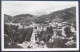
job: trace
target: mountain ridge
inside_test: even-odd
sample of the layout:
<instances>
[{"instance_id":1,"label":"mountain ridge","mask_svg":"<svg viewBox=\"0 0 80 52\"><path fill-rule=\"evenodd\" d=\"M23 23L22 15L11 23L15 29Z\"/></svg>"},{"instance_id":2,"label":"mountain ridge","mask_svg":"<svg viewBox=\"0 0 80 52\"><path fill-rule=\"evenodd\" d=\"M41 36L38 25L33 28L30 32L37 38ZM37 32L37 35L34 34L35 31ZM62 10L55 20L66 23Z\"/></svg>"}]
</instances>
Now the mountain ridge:
<instances>
[{"instance_id":1,"label":"mountain ridge","mask_svg":"<svg viewBox=\"0 0 80 52\"><path fill-rule=\"evenodd\" d=\"M34 23L39 22L52 21L52 22L55 21L61 22L64 21L72 21L70 22L76 21L76 7L70 7L72 8L68 8L63 10L56 11L46 15L39 16L39 17L29 14L22 14L14 16L13 15L13 19L12 16L4 14L5 22L9 21L15 23L23 23L36 22ZM6 20L6 18L7 18L7 19Z\"/></svg>"}]
</instances>

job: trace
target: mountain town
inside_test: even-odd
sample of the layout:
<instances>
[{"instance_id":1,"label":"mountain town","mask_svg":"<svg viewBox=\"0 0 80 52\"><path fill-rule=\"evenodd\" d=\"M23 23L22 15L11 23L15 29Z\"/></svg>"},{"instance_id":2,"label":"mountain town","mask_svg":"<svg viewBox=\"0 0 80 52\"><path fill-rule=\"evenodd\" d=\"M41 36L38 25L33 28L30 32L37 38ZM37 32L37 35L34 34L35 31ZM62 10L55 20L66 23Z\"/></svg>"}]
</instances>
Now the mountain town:
<instances>
[{"instance_id":1,"label":"mountain town","mask_svg":"<svg viewBox=\"0 0 80 52\"><path fill-rule=\"evenodd\" d=\"M9 16L11 15L4 14L4 48L76 48L77 43L76 42L76 35L77 37L76 32L76 7L70 7L72 8L68 8L63 10L58 10L60 11L53 12L49 14L40 16L36 16L29 14L24 14L13 16Z\"/></svg>"}]
</instances>

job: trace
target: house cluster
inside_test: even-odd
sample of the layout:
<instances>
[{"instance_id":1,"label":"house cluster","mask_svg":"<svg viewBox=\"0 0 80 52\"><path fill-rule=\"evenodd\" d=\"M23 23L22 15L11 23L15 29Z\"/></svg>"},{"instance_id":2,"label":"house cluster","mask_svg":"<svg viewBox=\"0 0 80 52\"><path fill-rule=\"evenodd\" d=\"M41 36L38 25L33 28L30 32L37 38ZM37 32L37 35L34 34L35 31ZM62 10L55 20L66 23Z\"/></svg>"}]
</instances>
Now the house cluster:
<instances>
[{"instance_id":1,"label":"house cluster","mask_svg":"<svg viewBox=\"0 0 80 52\"><path fill-rule=\"evenodd\" d=\"M62 30L63 32L63 29L67 26L68 22L59 22L53 21L55 22L50 22L46 24L40 23L30 23L32 24L26 23L22 23L24 24L19 23L15 23L9 22L11 23L5 23L5 24L18 26L19 29L26 28L38 28L35 30L40 31L44 30L42 31L44 31L48 28L46 27L51 27L49 26L53 27L53 30ZM70 26L71 31L74 32L76 31L75 27L72 26L75 24L71 23Z\"/></svg>"}]
</instances>

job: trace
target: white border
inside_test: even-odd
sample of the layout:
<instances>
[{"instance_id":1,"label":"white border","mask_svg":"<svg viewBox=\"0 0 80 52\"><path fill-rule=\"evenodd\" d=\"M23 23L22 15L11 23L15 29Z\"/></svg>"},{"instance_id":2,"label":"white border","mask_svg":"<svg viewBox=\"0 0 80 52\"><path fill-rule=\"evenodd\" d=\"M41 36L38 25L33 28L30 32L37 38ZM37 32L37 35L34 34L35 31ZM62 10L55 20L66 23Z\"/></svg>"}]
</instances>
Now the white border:
<instances>
[{"instance_id":1,"label":"white border","mask_svg":"<svg viewBox=\"0 0 80 52\"><path fill-rule=\"evenodd\" d=\"M21 48L14 48L14 49L10 48L9 49L4 49L4 15L2 15L2 7L1 7L1 51L78 51L79 50L79 6L78 5L79 5L78 1L75 1L76 2L78 3L76 4L76 25L77 25L77 48L39 48L39 49L21 49ZM74 1L68 1L68 2L74 2ZM56 1L56 2L61 2L61 1ZM64 1L64 2L67 2L67 1ZM39 1L39 2L41 2ZM35 1L34 2L35 2ZM63 2L63 1L62 2Z\"/></svg>"}]
</instances>

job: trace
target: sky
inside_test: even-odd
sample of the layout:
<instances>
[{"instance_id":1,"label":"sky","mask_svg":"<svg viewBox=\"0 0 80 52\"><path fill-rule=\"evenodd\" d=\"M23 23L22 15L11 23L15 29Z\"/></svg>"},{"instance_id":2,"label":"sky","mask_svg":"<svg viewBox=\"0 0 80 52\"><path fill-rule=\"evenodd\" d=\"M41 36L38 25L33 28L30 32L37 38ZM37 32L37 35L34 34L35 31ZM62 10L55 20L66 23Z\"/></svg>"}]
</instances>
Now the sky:
<instances>
[{"instance_id":1,"label":"sky","mask_svg":"<svg viewBox=\"0 0 80 52\"><path fill-rule=\"evenodd\" d=\"M62 10L67 8L74 7L78 5L78 2L76 1L2 1L2 14L5 14L13 16L21 14L28 14L37 15L41 15L48 14L55 11Z\"/></svg>"}]
</instances>

